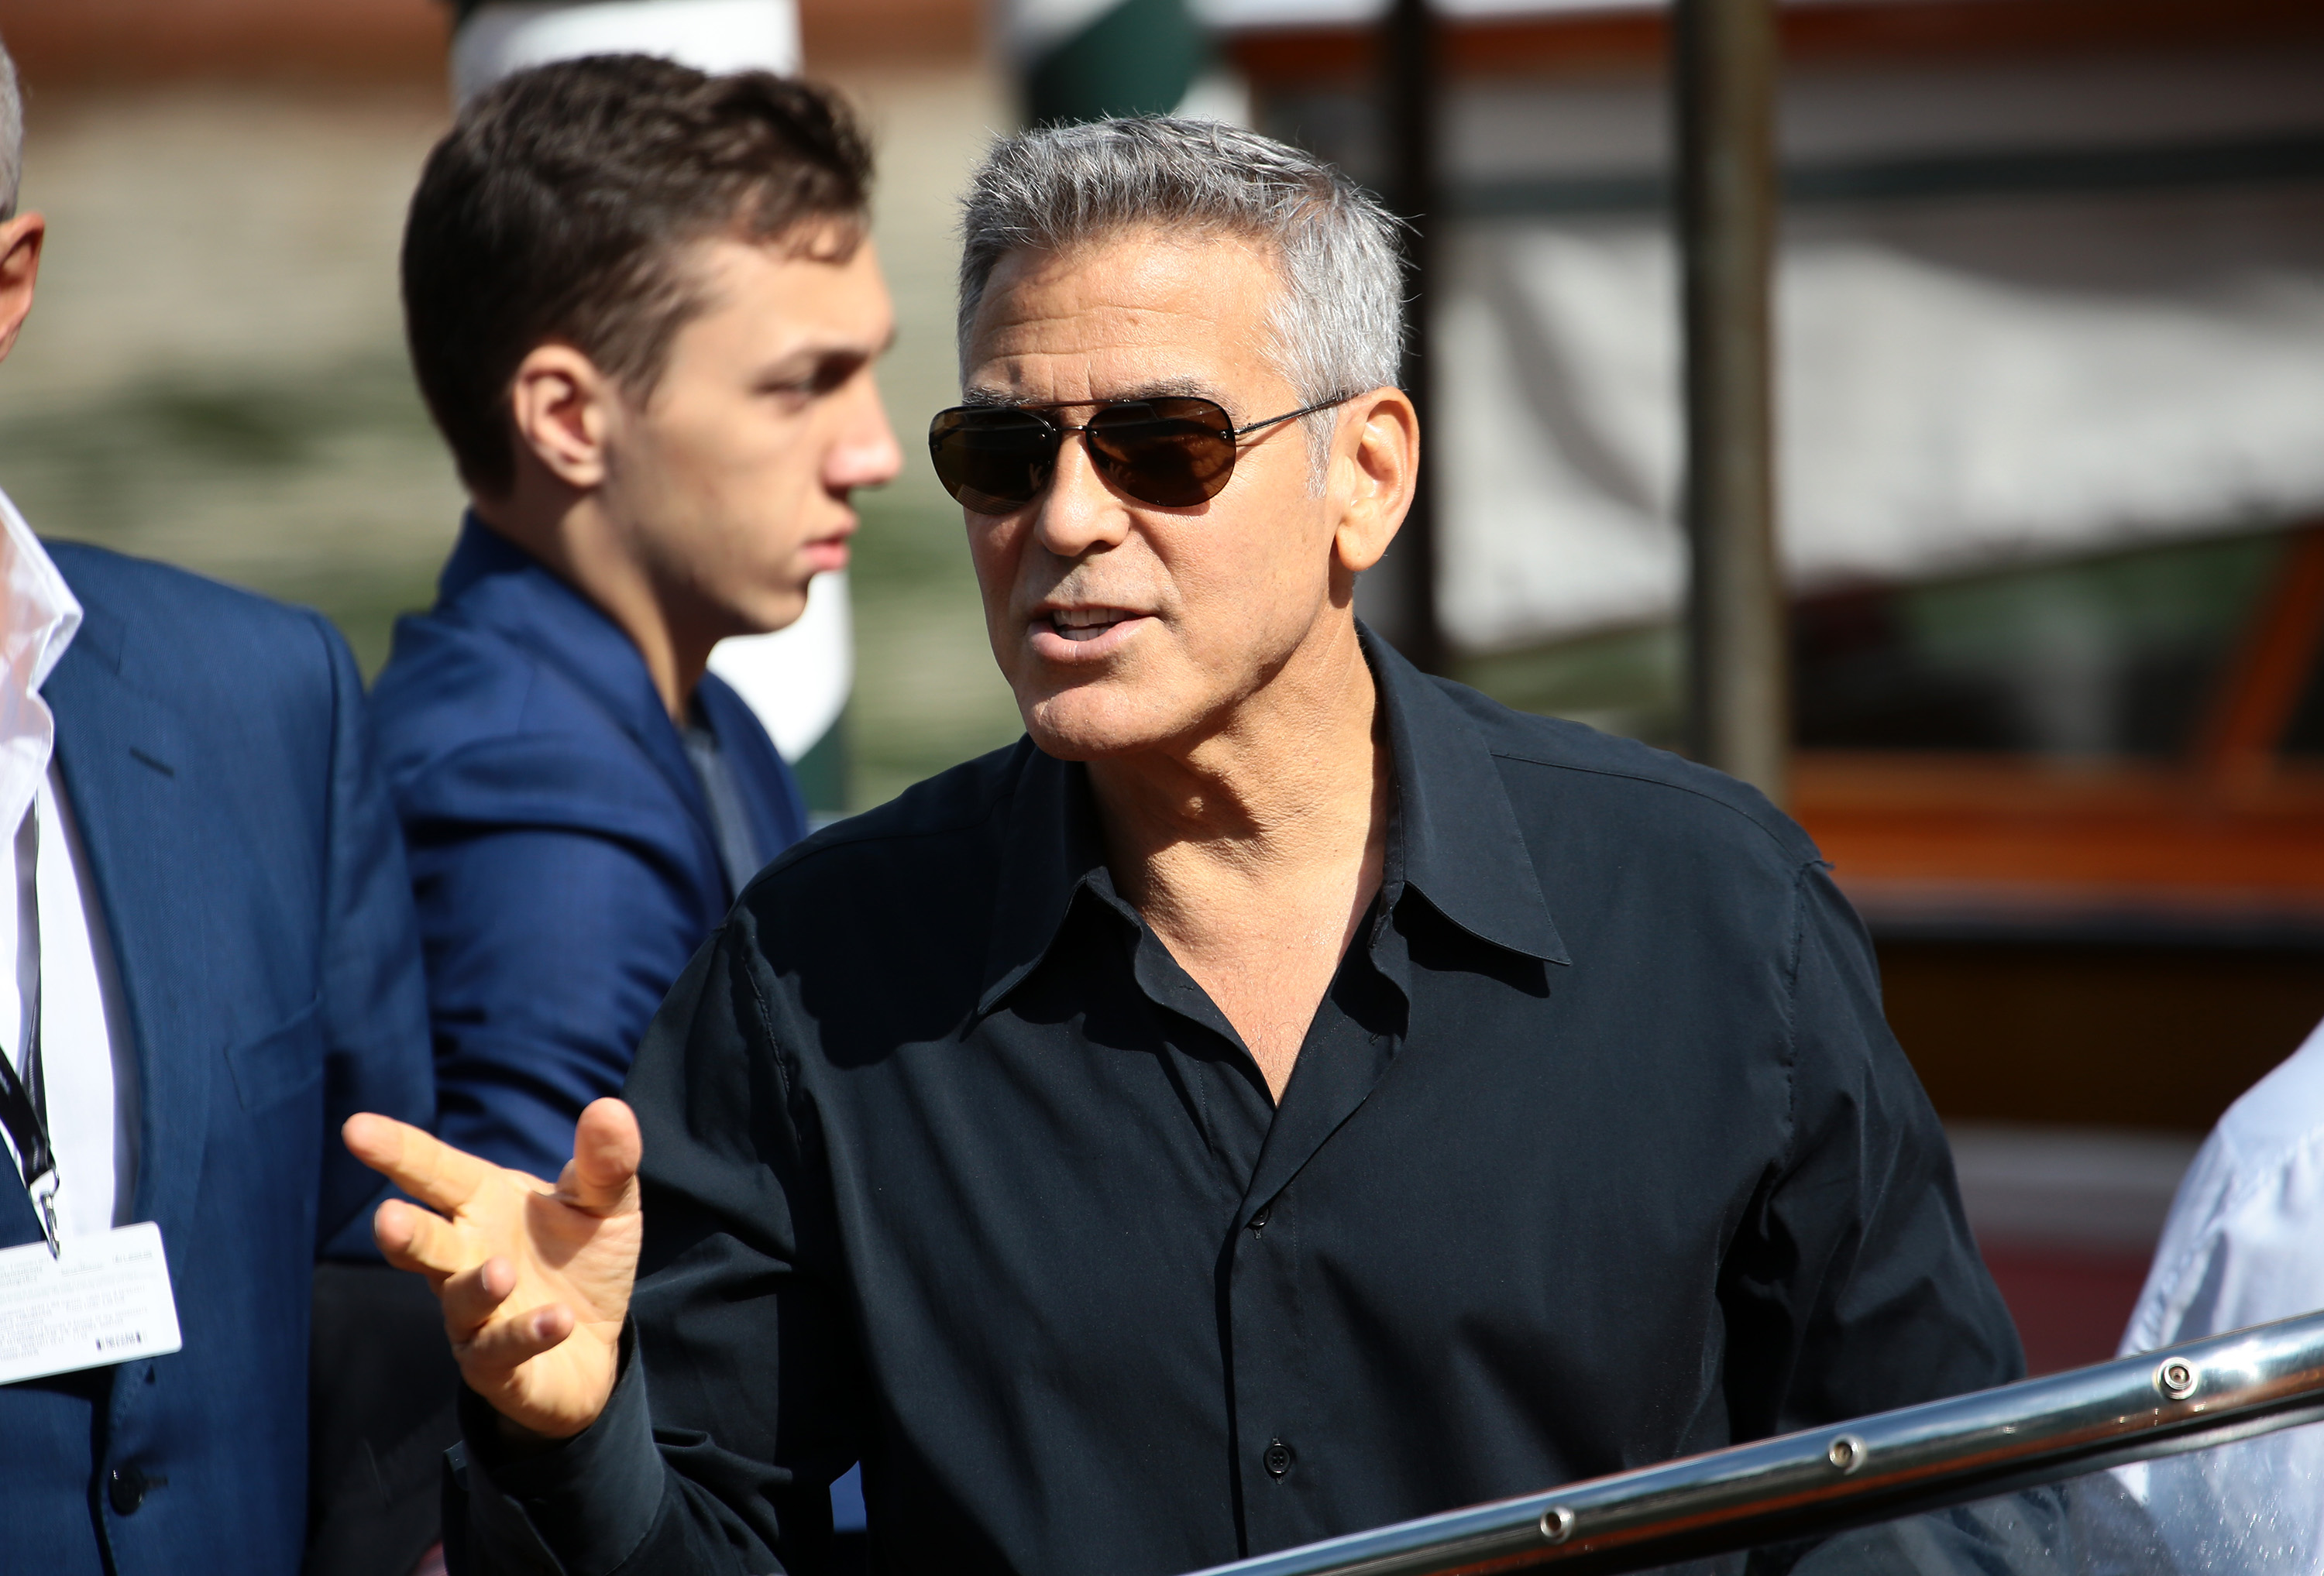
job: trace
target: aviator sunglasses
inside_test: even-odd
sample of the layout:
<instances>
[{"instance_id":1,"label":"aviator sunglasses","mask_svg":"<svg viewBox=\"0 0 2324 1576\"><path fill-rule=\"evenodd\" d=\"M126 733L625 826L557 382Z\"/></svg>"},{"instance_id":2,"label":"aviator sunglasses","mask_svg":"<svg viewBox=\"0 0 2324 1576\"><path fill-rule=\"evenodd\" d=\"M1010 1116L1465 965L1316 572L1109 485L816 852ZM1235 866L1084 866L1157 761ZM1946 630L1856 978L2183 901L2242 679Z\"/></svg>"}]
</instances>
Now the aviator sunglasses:
<instances>
[{"instance_id":1,"label":"aviator sunglasses","mask_svg":"<svg viewBox=\"0 0 2324 1576\"><path fill-rule=\"evenodd\" d=\"M961 406L943 410L932 419L928 440L934 468L946 491L968 510L985 514L1007 513L1030 502L1047 486L1065 436L1082 433L1093 467L1109 484L1136 501L1163 507L1188 507L1219 493L1231 479L1240 444L1257 432L1343 402L1353 396L1345 394L1237 429L1222 405L1206 398L1174 395L1099 402L1084 425L1065 426L1038 408L1021 406Z\"/></svg>"}]
</instances>

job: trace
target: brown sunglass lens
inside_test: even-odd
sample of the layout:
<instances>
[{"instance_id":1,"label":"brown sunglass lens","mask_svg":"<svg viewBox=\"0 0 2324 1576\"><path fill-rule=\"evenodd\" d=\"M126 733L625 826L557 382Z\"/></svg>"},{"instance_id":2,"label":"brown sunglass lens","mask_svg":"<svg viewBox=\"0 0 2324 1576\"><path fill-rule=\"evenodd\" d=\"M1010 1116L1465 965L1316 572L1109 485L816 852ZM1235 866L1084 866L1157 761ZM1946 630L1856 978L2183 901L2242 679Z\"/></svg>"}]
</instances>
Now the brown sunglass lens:
<instances>
[{"instance_id":1,"label":"brown sunglass lens","mask_svg":"<svg viewBox=\"0 0 2324 1576\"><path fill-rule=\"evenodd\" d=\"M931 460L941 483L957 502L979 513L1005 513L1035 498L1048 480L1059 441L1058 429L1032 411L1002 408L946 410L934 419L929 436Z\"/></svg>"},{"instance_id":2,"label":"brown sunglass lens","mask_svg":"<svg viewBox=\"0 0 2324 1576\"><path fill-rule=\"evenodd\" d=\"M1231 426L1223 410L1210 401L1194 398L1168 398L1108 405L1092 416L1086 434L1093 458L1103 475L1136 499L1165 507L1191 507L1216 495L1231 475L1235 456Z\"/></svg>"}]
</instances>

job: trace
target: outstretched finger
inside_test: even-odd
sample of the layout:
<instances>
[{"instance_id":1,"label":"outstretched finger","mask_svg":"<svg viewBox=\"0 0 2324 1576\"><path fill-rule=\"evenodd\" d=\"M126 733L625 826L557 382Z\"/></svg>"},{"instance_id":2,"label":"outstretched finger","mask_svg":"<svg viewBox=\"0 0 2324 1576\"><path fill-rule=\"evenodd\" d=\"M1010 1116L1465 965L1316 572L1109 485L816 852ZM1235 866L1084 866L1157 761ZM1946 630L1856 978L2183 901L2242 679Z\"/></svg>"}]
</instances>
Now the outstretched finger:
<instances>
[{"instance_id":1,"label":"outstretched finger","mask_svg":"<svg viewBox=\"0 0 2324 1576\"><path fill-rule=\"evenodd\" d=\"M593 1101L582 1113L576 1129L574 1156L559 1175L558 1196L575 1207L600 1215L627 1212L636 1207L635 1177L641 1160L641 1138L634 1112L621 1099L607 1097Z\"/></svg>"},{"instance_id":2,"label":"outstretched finger","mask_svg":"<svg viewBox=\"0 0 2324 1576\"><path fill-rule=\"evenodd\" d=\"M453 1212L467 1203L498 1169L490 1164L444 1143L415 1127L374 1113L356 1113L343 1124L342 1136L350 1152L369 1167L383 1174L414 1196L435 1209Z\"/></svg>"},{"instance_id":3,"label":"outstretched finger","mask_svg":"<svg viewBox=\"0 0 2324 1576\"><path fill-rule=\"evenodd\" d=\"M468 1343L503 1305L518 1283L515 1271L505 1258L495 1257L445 1279L439 1289L447 1332L456 1344Z\"/></svg>"},{"instance_id":4,"label":"outstretched finger","mask_svg":"<svg viewBox=\"0 0 2324 1576\"><path fill-rule=\"evenodd\" d=\"M389 1263L398 1268L423 1274L437 1281L466 1268L473 1250L457 1229L445 1220L405 1201L392 1199L382 1203L374 1218L374 1238Z\"/></svg>"},{"instance_id":5,"label":"outstretched finger","mask_svg":"<svg viewBox=\"0 0 2324 1576\"><path fill-rule=\"evenodd\" d=\"M456 1349L460 1366L471 1387L489 1397L504 1385L518 1367L563 1342L576 1327L571 1312L560 1304L550 1304L490 1323Z\"/></svg>"}]
</instances>

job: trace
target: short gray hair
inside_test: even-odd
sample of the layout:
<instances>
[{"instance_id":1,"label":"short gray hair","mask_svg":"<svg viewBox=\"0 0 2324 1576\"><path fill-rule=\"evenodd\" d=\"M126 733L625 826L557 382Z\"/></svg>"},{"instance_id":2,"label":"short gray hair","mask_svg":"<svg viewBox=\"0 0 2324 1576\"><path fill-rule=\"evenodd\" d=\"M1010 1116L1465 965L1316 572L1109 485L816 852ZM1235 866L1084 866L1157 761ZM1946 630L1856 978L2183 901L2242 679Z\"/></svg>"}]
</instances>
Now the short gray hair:
<instances>
[{"instance_id":1,"label":"short gray hair","mask_svg":"<svg viewBox=\"0 0 2324 1576\"><path fill-rule=\"evenodd\" d=\"M22 167L23 134L22 100L15 65L0 41L0 222L14 217L18 201Z\"/></svg>"},{"instance_id":2,"label":"short gray hair","mask_svg":"<svg viewBox=\"0 0 2324 1576\"><path fill-rule=\"evenodd\" d=\"M1038 127L994 143L964 198L958 335L964 366L970 332L992 272L1007 253L1024 248L1060 252L1143 228L1239 236L1272 250L1283 275L1283 289L1269 314L1271 360L1305 404L1397 383L1404 344L1404 290L1398 220L1340 171L1304 152L1255 133L1214 122L1142 116ZM1320 475L1335 413L1326 410L1305 422Z\"/></svg>"}]
</instances>

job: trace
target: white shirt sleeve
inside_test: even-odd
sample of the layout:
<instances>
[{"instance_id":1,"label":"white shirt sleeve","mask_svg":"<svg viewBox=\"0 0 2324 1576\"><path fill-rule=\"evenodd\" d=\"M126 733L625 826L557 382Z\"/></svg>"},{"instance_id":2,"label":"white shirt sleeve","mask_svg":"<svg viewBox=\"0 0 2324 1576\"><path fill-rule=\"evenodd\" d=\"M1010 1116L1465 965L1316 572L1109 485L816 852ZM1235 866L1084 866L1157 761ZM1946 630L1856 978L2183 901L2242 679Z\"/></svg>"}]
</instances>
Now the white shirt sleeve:
<instances>
[{"instance_id":1,"label":"white shirt sleeve","mask_svg":"<svg viewBox=\"0 0 2324 1576\"><path fill-rule=\"evenodd\" d=\"M2148 1278L2120 1348L2128 1356L2324 1308L2324 1025L2296 1053L2241 1098L2215 1129L2181 1185ZM2153 1516L2183 1571L2272 1576L2324 1572L2324 1423L2121 1470L2119 1478Z\"/></svg>"},{"instance_id":2,"label":"white shirt sleeve","mask_svg":"<svg viewBox=\"0 0 2324 1576\"><path fill-rule=\"evenodd\" d=\"M2324 1025L2298 1051L2239 1100L2215 1129L2181 1184L2147 1281L2120 1349L2126 1355L2324 1308Z\"/></svg>"}]
</instances>

